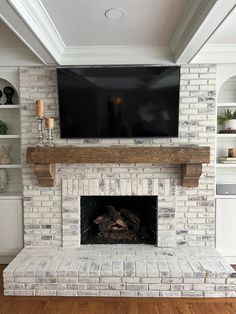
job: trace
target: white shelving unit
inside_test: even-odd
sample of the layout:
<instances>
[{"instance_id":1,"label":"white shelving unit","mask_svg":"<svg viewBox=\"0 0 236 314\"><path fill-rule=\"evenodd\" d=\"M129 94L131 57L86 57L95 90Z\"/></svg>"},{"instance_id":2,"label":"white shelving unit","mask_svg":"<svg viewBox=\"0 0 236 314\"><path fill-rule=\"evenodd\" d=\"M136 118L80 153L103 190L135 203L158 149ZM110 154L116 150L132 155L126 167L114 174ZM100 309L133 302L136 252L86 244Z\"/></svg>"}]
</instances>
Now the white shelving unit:
<instances>
[{"instance_id":1,"label":"white shelving unit","mask_svg":"<svg viewBox=\"0 0 236 314\"><path fill-rule=\"evenodd\" d=\"M227 102L225 103L219 102L217 105L218 108L229 108L236 107L236 102Z\"/></svg>"},{"instance_id":2,"label":"white shelving unit","mask_svg":"<svg viewBox=\"0 0 236 314\"><path fill-rule=\"evenodd\" d=\"M215 136L218 138L235 138L236 140L236 133L234 134L229 134L231 133L224 134L220 133L219 135L219 133Z\"/></svg>"},{"instance_id":3,"label":"white shelving unit","mask_svg":"<svg viewBox=\"0 0 236 314\"><path fill-rule=\"evenodd\" d=\"M0 237L5 240L0 242L0 263L7 263L11 261L23 247L22 212L23 214L22 201L22 181L21 146L20 108L18 93L18 68L0 68L0 90L3 91L4 86L12 86L15 91L13 98L13 104L7 105L5 104L6 100L4 93L0 100L0 120L4 121L8 126L8 133L5 135L0 135L0 153L1 155L3 145L5 146L12 145L11 160L11 164L0 164L0 168L5 170L7 172L8 184L6 191L0 194Z\"/></svg>"},{"instance_id":4,"label":"white shelving unit","mask_svg":"<svg viewBox=\"0 0 236 314\"><path fill-rule=\"evenodd\" d=\"M0 134L0 155L2 150L2 146L6 146L11 145L12 149L11 155L12 161L10 164L0 164L0 168L6 169L8 176L8 185L7 189L5 193L10 193L9 196L22 195L22 185L21 162L21 142L20 119L20 109L18 93L18 69L0 69L0 89L2 92L5 86L9 86L13 87L15 92L12 100L14 104L6 104L6 98L4 93L0 100L0 120L8 124L8 133L5 135ZM0 197L1 197L3 193L0 193Z\"/></svg>"},{"instance_id":5,"label":"white shelving unit","mask_svg":"<svg viewBox=\"0 0 236 314\"><path fill-rule=\"evenodd\" d=\"M17 169L21 168L21 164L0 164L0 168L9 169Z\"/></svg>"},{"instance_id":6,"label":"white shelving unit","mask_svg":"<svg viewBox=\"0 0 236 314\"><path fill-rule=\"evenodd\" d=\"M222 254L229 263L236 264L236 246L235 237L236 231L234 222L236 215L236 195L216 195L216 248L220 254ZM232 148L236 147L236 134L223 134L218 132L222 129L217 123L216 146L216 184L236 184L236 163L229 164L221 163L218 158L228 156L228 148ZM226 67L222 66L218 68L218 91L217 116L227 109L236 110L236 67Z\"/></svg>"}]
</instances>

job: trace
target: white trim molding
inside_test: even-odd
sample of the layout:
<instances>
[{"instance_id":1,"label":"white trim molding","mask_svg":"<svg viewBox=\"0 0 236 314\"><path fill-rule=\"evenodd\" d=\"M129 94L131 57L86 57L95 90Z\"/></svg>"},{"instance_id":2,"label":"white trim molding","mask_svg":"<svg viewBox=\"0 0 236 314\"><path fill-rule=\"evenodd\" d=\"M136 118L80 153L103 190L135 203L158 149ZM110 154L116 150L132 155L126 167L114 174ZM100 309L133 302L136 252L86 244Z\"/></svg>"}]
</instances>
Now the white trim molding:
<instances>
[{"instance_id":1,"label":"white trim molding","mask_svg":"<svg viewBox=\"0 0 236 314\"><path fill-rule=\"evenodd\" d=\"M20 16L16 13L12 6L10 6L8 1L1 1L0 19L24 42L24 43L43 63L48 64L55 64L55 60L54 59L49 53L47 49L40 43L38 39L24 22Z\"/></svg>"},{"instance_id":2,"label":"white trim molding","mask_svg":"<svg viewBox=\"0 0 236 314\"><path fill-rule=\"evenodd\" d=\"M201 50L192 61L194 62L192 63L214 63L218 64L222 63L226 64L227 63L233 64L231 63L236 63L236 44L206 44Z\"/></svg>"},{"instance_id":3,"label":"white trim molding","mask_svg":"<svg viewBox=\"0 0 236 314\"><path fill-rule=\"evenodd\" d=\"M232 11L236 5L235 0L201 0L197 6L197 1L192 2L187 8L184 15L177 28L176 32L171 39L170 46L172 50L175 55L175 61L179 63L189 63L199 51L219 26L224 20Z\"/></svg>"},{"instance_id":4,"label":"white trim molding","mask_svg":"<svg viewBox=\"0 0 236 314\"><path fill-rule=\"evenodd\" d=\"M8 0L11 5L24 20L26 24L30 27L39 40L48 50L58 63L60 63L61 56L63 53L65 46L57 30L48 14L40 0L34 1L36 0Z\"/></svg>"},{"instance_id":5,"label":"white trim molding","mask_svg":"<svg viewBox=\"0 0 236 314\"><path fill-rule=\"evenodd\" d=\"M130 47L126 46L86 46L82 47L66 47L62 56L61 61L61 65L87 65L92 64L96 65L115 64L174 64L174 57L170 50L168 46L134 46Z\"/></svg>"}]
</instances>

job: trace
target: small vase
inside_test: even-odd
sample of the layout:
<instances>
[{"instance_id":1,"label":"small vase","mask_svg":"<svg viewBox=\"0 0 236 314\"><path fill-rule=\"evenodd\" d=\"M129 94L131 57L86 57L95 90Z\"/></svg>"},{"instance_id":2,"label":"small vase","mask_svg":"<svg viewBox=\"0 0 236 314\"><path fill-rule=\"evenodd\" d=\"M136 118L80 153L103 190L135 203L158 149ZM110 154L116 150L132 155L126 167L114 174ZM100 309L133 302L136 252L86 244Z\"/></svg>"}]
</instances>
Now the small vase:
<instances>
[{"instance_id":1,"label":"small vase","mask_svg":"<svg viewBox=\"0 0 236 314\"><path fill-rule=\"evenodd\" d=\"M6 86L3 90L4 93L7 99L7 101L5 103L6 105L13 104L12 100L14 93L15 93L13 88L10 86Z\"/></svg>"},{"instance_id":2,"label":"small vase","mask_svg":"<svg viewBox=\"0 0 236 314\"><path fill-rule=\"evenodd\" d=\"M236 130L236 119L231 119L225 122L225 129L229 129Z\"/></svg>"}]
</instances>

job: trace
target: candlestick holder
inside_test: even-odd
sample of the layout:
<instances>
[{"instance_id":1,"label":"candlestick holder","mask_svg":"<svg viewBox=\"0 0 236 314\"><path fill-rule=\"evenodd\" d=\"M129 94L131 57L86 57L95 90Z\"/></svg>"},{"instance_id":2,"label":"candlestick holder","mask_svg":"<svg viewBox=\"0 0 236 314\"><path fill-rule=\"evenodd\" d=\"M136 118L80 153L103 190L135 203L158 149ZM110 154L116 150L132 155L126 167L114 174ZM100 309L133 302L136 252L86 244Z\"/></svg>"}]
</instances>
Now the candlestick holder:
<instances>
[{"instance_id":1,"label":"candlestick holder","mask_svg":"<svg viewBox=\"0 0 236 314\"><path fill-rule=\"evenodd\" d=\"M44 118L43 117L39 117L37 118L38 126L38 137L37 135L38 140L36 144L36 146L40 147L44 146L44 141L43 126L43 122Z\"/></svg>"},{"instance_id":2,"label":"candlestick holder","mask_svg":"<svg viewBox=\"0 0 236 314\"><path fill-rule=\"evenodd\" d=\"M47 140L46 146L50 147L54 147L55 145L53 142L52 128L46 128L47 132L46 138Z\"/></svg>"}]
</instances>

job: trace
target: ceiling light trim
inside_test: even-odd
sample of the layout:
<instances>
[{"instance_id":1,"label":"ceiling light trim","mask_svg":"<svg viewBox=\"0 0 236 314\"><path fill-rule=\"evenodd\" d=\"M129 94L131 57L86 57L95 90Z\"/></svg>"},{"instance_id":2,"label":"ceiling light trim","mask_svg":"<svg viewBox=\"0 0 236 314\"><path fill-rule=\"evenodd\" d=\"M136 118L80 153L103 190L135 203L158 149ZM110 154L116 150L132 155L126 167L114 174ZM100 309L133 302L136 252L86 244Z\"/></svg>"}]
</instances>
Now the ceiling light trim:
<instances>
[{"instance_id":1,"label":"ceiling light trim","mask_svg":"<svg viewBox=\"0 0 236 314\"><path fill-rule=\"evenodd\" d=\"M115 20L127 17L127 11L125 9L119 8L111 8L107 9L104 13L105 17L109 20ZM115 15L113 16L114 13L118 14L119 12L119 15Z\"/></svg>"},{"instance_id":2,"label":"ceiling light trim","mask_svg":"<svg viewBox=\"0 0 236 314\"><path fill-rule=\"evenodd\" d=\"M21 17L39 40L48 50L56 60L59 63L65 48L65 45L60 35L42 3L40 0L7 0L10 4L16 11Z\"/></svg>"}]
</instances>

